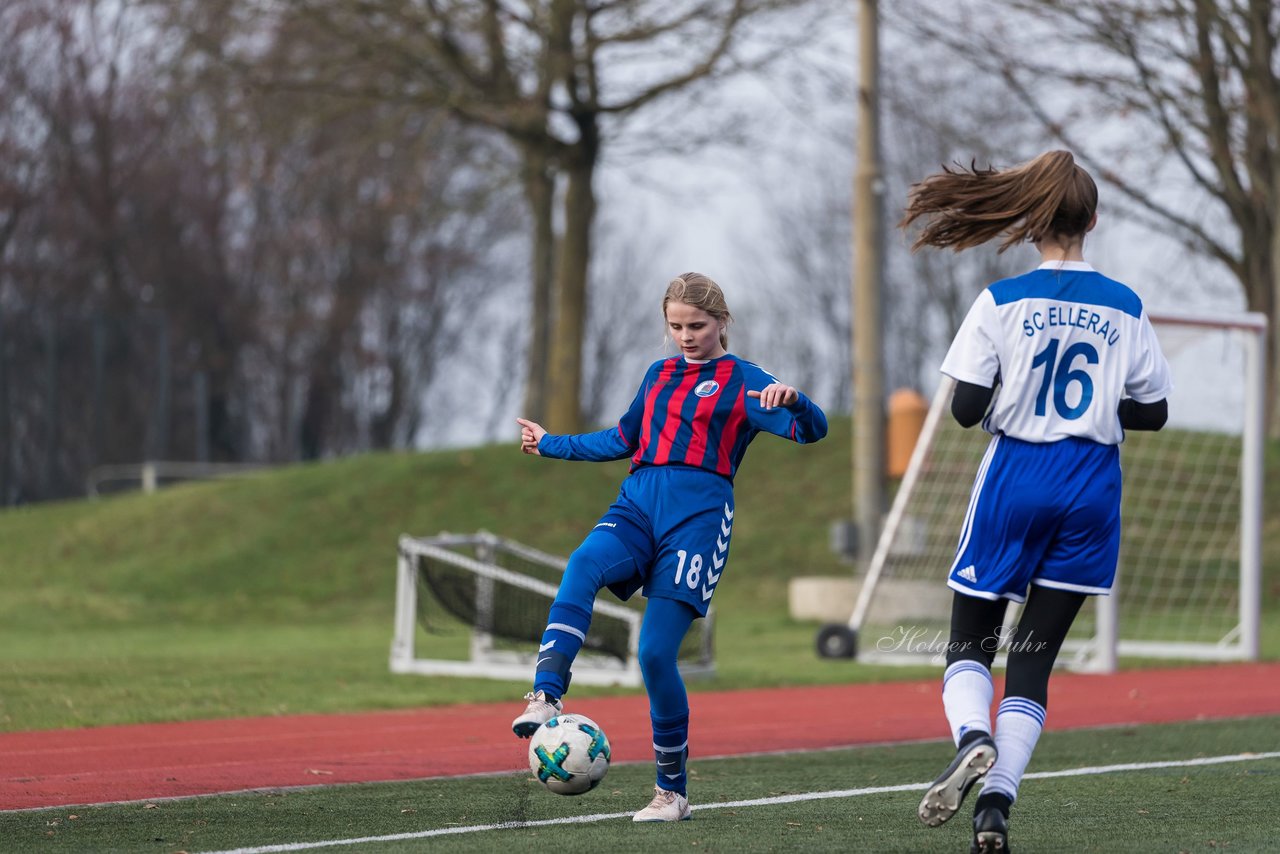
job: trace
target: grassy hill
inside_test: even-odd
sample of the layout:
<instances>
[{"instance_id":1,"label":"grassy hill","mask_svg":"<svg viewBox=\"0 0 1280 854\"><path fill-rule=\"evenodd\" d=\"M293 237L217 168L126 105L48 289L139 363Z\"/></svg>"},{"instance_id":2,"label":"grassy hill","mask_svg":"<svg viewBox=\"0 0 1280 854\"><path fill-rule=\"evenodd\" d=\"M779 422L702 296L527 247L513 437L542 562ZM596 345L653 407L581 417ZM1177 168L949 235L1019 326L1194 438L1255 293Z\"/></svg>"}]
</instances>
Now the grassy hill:
<instances>
[{"instance_id":1,"label":"grassy hill","mask_svg":"<svg viewBox=\"0 0 1280 854\"><path fill-rule=\"evenodd\" d=\"M524 457L511 445L418 454L377 454L278 469L238 479L180 485L157 492L0 511L0 729L10 730L208 717L388 708L468 700L516 699L528 688L523 684L392 675L387 671L394 589L396 537L488 529L553 553L569 553L616 494L625 464L575 464ZM814 625L796 623L787 616L786 584L792 576L851 572L828 549L828 525L851 514L849 422L837 419L827 441L803 448L764 436L754 444L739 476L732 560L716 601L719 676L690 688L900 678L909 672L818 660L812 650ZM1270 517L1267 527L1267 653L1279 654L1277 604L1280 573L1280 524ZM1280 447L1269 447L1269 470L1280 473ZM1279 477L1269 477L1270 507L1277 507Z\"/></svg>"}]
</instances>

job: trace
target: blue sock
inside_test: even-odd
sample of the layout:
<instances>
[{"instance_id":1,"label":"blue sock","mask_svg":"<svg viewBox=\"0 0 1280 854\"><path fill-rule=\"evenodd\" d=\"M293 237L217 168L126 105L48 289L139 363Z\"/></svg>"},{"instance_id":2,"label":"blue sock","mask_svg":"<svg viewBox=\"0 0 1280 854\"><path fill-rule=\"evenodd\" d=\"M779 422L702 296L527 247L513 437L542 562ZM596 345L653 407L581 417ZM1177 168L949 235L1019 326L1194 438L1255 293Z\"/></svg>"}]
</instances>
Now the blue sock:
<instances>
[{"instance_id":1,"label":"blue sock","mask_svg":"<svg viewBox=\"0 0 1280 854\"><path fill-rule=\"evenodd\" d=\"M552 605L539 648L535 672L534 691L544 691L549 698L558 699L564 695L571 679L570 668L584 641L591 621L591 612L572 604L557 601Z\"/></svg>"},{"instance_id":2,"label":"blue sock","mask_svg":"<svg viewBox=\"0 0 1280 854\"><path fill-rule=\"evenodd\" d=\"M689 718L687 713L681 717L672 719L663 719L651 716L653 731L658 787L685 795L687 790L688 727Z\"/></svg>"},{"instance_id":3,"label":"blue sock","mask_svg":"<svg viewBox=\"0 0 1280 854\"><path fill-rule=\"evenodd\" d=\"M672 599L652 597L647 602L639 643L639 658L650 703L656 766L656 782L659 788L686 794L689 720L689 708L687 694L677 663L680 645L697 613L688 604Z\"/></svg>"},{"instance_id":4,"label":"blue sock","mask_svg":"<svg viewBox=\"0 0 1280 854\"><path fill-rule=\"evenodd\" d=\"M636 571L635 561L624 543L614 535L603 531L593 531L571 555L548 617L548 622L540 643L535 668L534 691L544 691L549 698L558 699L568 690L571 675L571 666L580 650L590 626L595 598L601 588L634 575Z\"/></svg>"}]
</instances>

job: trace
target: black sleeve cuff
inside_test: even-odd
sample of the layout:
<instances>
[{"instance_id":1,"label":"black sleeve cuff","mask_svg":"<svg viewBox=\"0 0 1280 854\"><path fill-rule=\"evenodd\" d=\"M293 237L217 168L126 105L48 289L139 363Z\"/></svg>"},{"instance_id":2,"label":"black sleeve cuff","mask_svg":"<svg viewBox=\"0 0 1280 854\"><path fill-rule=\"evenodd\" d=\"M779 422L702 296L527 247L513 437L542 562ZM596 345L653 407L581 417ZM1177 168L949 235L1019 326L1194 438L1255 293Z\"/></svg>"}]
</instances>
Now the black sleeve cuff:
<instances>
[{"instance_id":1,"label":"black sleeve cuff","mask_svg":"<svg viewBox=\"0 0 1280 854\"><path fill-rule=\"evenodd\" d=\"M951 406L951 411L956 421L963 427L970 427L980 422L985 415L994 395L994 387L989 388L967 382L959 381L954 391Z\"/></svg>"},{"instance_id":2,"label":"black sleeve cuff","mask_svg":"<svg viewBox=\"0 0 1280 854\"><path fill-rule=\"evenodd\" d=\"M1167 421L1168 413L1167 398L1151 403L1140 403L1130 398L1121 399L1118 409L1118 414L1121 426L1126 430L1147 431L1156 431L1161 429Z\"/></svg>"}]
</instances>

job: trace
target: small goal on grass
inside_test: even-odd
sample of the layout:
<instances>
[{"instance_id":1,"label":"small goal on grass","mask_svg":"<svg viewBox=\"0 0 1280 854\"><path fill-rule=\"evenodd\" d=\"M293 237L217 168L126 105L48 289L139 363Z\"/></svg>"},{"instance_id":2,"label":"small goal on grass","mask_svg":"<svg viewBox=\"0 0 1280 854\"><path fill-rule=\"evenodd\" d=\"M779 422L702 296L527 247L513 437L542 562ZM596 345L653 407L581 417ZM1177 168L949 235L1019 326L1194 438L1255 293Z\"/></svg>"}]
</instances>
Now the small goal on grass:
<instances>
[{"instance_id":1,"label":"small goal on grass","mask_svg":"<svg viewBox=\"0 0 1280 854\"><path fill-rule=\"evenodd\" d=\"M1151 315L1176 386L1169 400L1170 420L1159 433L1129 431L1120 450L1123 475L1122 540L1116 584L1110 596L1090 598L1073 627L1059 662L1079 670L1114 671L1120 657L1250 661L1259 657L1266 317L1252 313L1233 316ZM942 662L949 633L950 590L945 586L973 479L990 436L979 428L961 429L948 414L954 382L945 379L934 397L921 434L863 579L848 623L824 626L817 638L819 655L888 663ZM1007 625L1016 625L1017 609L1011 607Z\"/></svg>"},{"instance_id":2,"label":"small goal on grass","mask_svg":"<svg viewBox=\"0 0 1280 854\"><path fill-rule=\"evenodd\" d=\"M466 535L444 534L430 538L400 537L398 548L395 621L390 658L391 672L479 677L509 680L532 680L537 650L567 560L484 531ZM637 686L643 684L637 656L643 599L638 594L628 603L604 600L605 592L595 603L591 627L572 671L574 684ZM714 671L713 644L714 611L709 611L707 617L694 623L680 650L679 667L685 676L711 675Z\"/></svg>"}]
</instances>

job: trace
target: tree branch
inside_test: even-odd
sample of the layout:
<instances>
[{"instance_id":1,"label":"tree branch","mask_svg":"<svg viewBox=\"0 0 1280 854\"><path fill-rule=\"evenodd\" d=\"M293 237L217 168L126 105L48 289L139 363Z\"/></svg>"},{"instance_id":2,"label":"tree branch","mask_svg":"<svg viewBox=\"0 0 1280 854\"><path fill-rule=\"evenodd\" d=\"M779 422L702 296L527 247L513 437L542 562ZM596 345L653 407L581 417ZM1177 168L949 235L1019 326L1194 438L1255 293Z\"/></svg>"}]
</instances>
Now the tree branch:
<instances>
[{"instance_id":1,"label":"tree branch","mask_svg":"<svg viewBox=\"0 0 1280 854\"><path fill-rule=\"evenodd\" d=\"M1088 148L1072 138L1063 126L1052 119L1044 110L1037 99L1015 77L1012 69L1006 69L1005 79L1010 88L1049 132L1074 152L1087 166L1137 204L1175 225L1187 233L1211 255L1235 269L1239 262L1237 257L1205 230L1201 224L1156 201L1146 193L1133 186L1109 168L1093 159L1088 153Z\"/></svg>"},{"instance_id":2,"label":"tree branch","mask_svg":"<svg viewBox=\"0 0 1280 854\"><path fill-rule=\"evenodd\" d=\"M745 0L734 0L733 7L723 21L722 27L718 41L708 53L705 60L687 71L654 85L630 98L612 105L598 105L599 112L620 114L634 111L672 91L680 89L693 82L713 75L722 58L727 55L733 43L737 28L744 18Z\"/></svg>"}]
</instances>

